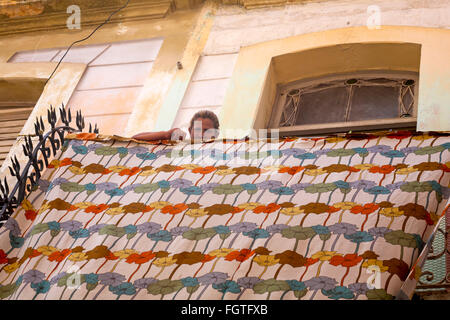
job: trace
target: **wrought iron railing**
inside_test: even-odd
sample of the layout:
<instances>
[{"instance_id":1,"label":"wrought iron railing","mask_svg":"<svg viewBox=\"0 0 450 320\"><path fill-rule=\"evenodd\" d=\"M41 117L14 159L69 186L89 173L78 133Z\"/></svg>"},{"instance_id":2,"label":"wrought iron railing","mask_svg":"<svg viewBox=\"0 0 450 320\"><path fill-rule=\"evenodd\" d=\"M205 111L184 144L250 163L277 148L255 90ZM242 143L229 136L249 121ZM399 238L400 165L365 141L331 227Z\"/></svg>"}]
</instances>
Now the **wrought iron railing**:
<instances>
[{"instance_id":1,"label":"wrought iron railing","mask_svg":"<svg viewBox=\"0 0 450 320\"><path fill-rule=\"evenodd\" d=\"M450 238L449 234L450 230L450 208L446 213L444 220L441 223L436 233L421 275L416 288L416 293L422 297L433 295L448 294L450 291Z\"/></svg>"},{"instance_id":2,"label":"wrought iron railing","mask_svg":"<svg viewBox=\"0 0 450 320\"><path fill-rule=\"evenodd\" d=\"M62 126L57 126L58 120L56 109L51 106L47 113L48 122L50 125L50 131L44 134L46 130L42 117L37 118L34 125L35 131L35 135L26 135L24 144L22 145L23 151L28 160L22 171L16 155L11 158L12 165L8 167L10 173L17 181L11 190L5 177L2 182L0 178L0 226L4 223L13 212L21 203L28 193L37 188L41 173L49 165L49 158L56 155L57 151L61 148L64 142L64 136L65 132L81 132L85 127L84 117L81 115L81 111L77 111L75 121L76 129L70 126L72 119L71 111L65 109L63 104L59 111ZM89 132L98 133L97 124L93 129L91 123L89 126ZM34 147L32 136L37 136L39 141Z\"/></svg>"}]
</instances>

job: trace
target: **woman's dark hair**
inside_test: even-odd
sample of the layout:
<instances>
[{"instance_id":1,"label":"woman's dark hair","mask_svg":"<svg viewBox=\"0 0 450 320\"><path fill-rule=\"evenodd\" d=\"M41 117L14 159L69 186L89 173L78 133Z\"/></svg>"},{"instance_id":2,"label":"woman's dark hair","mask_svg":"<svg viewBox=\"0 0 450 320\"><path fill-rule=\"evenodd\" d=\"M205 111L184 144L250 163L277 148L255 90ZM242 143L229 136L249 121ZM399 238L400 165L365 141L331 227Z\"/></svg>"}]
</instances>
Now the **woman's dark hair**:
<instances>
[{"instance_id":1,"label":"woman's dark hair","mask_svg":"<svg viewBox=\"0 0 450 320\"><path fill-rule=\"evenodd\" d=\"M203 110L196 113L195 113L190 122L189 130L194 127L194 122L198 119L203 118L210 119L213 123L213 125L215 129L219 129L219 122L218 118L214 112L207 110Z\"/></svg>"}]
</instances>

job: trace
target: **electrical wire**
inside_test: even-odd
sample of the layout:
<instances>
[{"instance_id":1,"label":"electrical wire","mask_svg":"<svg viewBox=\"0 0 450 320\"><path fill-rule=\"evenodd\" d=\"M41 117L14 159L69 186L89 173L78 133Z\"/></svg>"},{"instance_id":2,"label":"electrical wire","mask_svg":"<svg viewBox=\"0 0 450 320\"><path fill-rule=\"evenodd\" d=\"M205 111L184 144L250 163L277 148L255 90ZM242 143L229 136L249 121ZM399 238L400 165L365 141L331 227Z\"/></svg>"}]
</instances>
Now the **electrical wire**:
<instances>
[{"instance_id":1,"label":"electrical wire","mask_svg":"<svg viewBox=\"0 0 450 320\"><path fill-rule=\"evenodd\" d=\"M45 84L51 79L54 74L64 58L72 47L74 44L79 43L88 39L100 28L107 23L108 23L112 16L127 7L130 1L131 0L127 0L127 1L124 6L121 7L116 10L110 14L110 15L104 22L99 25L86 37L82 39L75 41L69 46L64 54L61 58L53 71L50 76L46 81Z\"/></svg>"}]
</instances>

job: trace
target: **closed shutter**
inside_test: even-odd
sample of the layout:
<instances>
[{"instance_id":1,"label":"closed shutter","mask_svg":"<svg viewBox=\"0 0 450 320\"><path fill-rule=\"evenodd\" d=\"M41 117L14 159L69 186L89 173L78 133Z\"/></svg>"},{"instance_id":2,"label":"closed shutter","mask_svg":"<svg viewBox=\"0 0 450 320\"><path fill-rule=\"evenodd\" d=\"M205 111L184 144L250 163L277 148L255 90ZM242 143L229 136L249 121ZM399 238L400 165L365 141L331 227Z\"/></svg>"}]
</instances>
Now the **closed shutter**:
<instances>
[{"instance_id":1,"label":"closed shutter","mask_svg":"<svg viewBox=\"0 0 450 320\"><path fill-rule=\"evenodd\" d=\"M34 106L27 105L29 106L0 106L0 166L2 165L8 154L10 149L24 125L30 114Z\"/></svg>"}]
</instances>

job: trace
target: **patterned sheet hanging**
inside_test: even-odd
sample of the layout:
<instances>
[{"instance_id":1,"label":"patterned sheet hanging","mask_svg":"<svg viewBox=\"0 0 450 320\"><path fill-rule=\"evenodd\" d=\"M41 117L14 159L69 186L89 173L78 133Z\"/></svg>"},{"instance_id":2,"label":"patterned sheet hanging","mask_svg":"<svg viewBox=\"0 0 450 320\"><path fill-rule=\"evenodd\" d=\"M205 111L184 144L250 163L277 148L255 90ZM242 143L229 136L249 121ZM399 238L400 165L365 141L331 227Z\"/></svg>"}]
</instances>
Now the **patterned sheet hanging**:
<instances>
[{"instance_id":1,"label":"patterned sheet hanging","mask_svg":"<svg viewBox=\"0 0 450 320\"><path fill-rule=\"evenodd\" d=\"M402 132L315 138L287 138L278 140L242 141L217 141L201 144L146 144L115 137L87 134L70 135L58 158L52 161L37 190L31 193L0 230L0 299L329 299L411 299L432 236L449 202L450 160L450 136L442 134L407 132Z\"/></svg>"}]
</instances>

